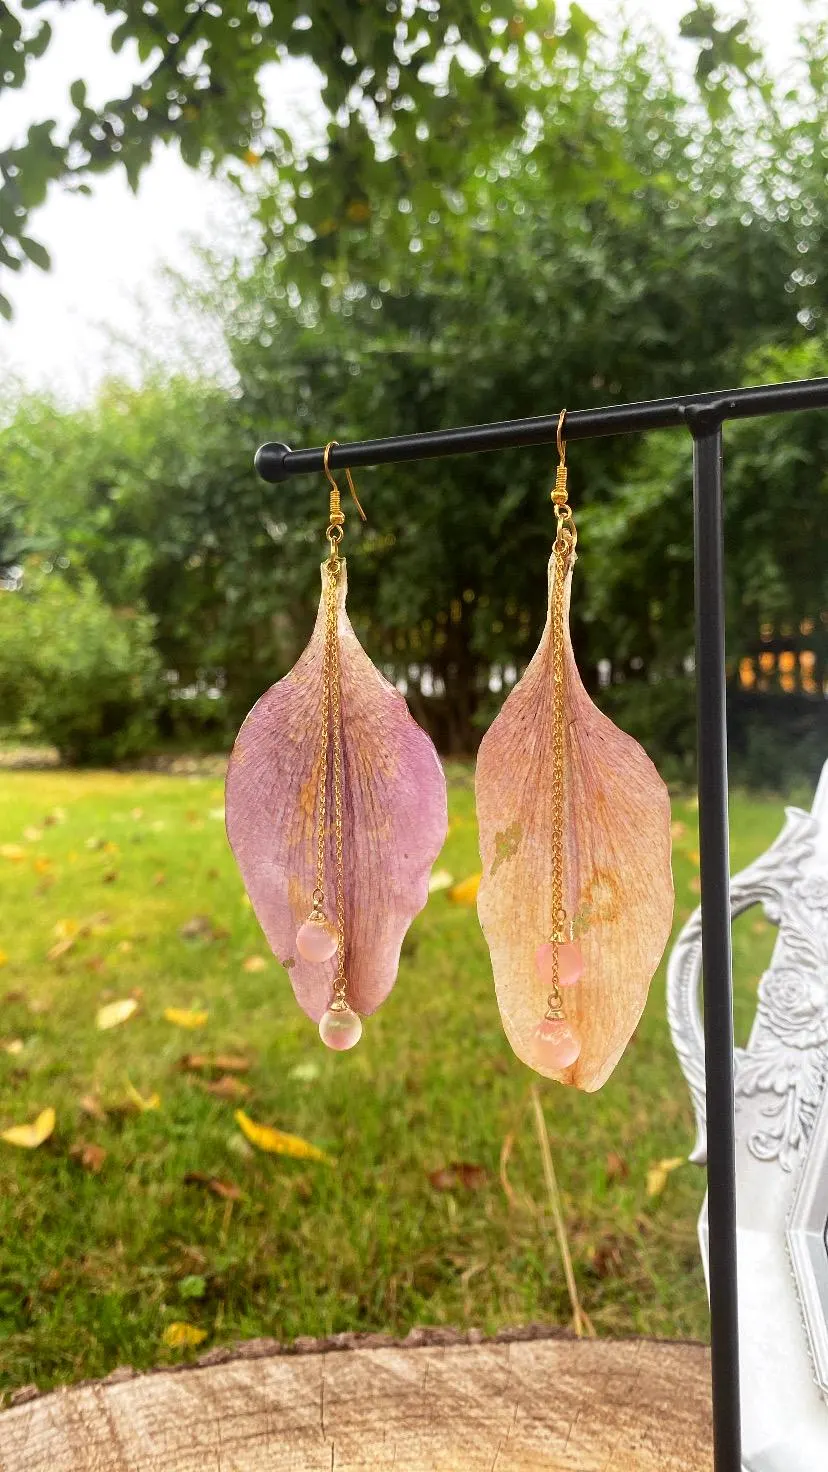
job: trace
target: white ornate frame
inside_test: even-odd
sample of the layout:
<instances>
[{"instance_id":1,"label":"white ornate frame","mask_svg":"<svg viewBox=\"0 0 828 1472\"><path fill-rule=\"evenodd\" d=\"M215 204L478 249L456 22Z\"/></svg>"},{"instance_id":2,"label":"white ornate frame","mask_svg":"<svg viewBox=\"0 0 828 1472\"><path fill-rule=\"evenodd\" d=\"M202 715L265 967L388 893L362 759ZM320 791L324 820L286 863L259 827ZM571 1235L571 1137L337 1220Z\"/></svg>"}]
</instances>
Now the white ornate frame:
<instances>
[{"instance_id":1,"label":"white ornate frame","mask_svg":"<svg viewBox=\"0 0 828 1472\"><path fill-rule=\"evenodd\" d=\"M771 848L732 880L731 903L734 917L759 903L779 931L770 966L760 980L756 1015L746 1049L736 1049L736 1139L738 1258L744 1461L746 1472L828 1472L828 1092L825 1087L828 1076L828 766L826 762L811 813L788 807L784 827ZM702 1017L700 1009L701 929L698 909L681 931L668 964L668 1019L679 1060L689 1086L697 1122L697 1140L690 1159L705 1163L707 1135ZM706 1200L698 1223L702 1257L707 1272Z\"/></svg>"}]
</instances>

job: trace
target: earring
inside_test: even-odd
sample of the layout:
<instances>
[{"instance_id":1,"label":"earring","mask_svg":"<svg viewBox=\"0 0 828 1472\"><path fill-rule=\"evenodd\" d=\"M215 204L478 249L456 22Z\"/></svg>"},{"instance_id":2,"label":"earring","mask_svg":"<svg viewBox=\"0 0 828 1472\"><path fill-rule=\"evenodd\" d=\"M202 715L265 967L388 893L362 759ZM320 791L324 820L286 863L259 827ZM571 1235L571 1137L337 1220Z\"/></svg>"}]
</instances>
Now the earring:
<instances>
[{"instance_id":1,"label":"earring","mask_svg":"<svg viewBox=\"0 0 828 1472\"><path fill-rule=\"evenodd\" d=\"M340 1052L355 1046L362 1033L362 1017L375 1011L394 985L405 931L427 901L429 873L447 834L446 781L432 742L411 717L403 697L375 668L357 640L345 610L347 588L346 561L340 554L345 520L338 486L330 470L331 441L324 450L324 472L330 487L327 560L322 564L322 594L312 639L294 668L260 698L240 729L228 767L226 794L227 834L255 912L273 952L287 969L298 1004L317 1025L324 1044ZM348 486L359 515L365 520L349 470Z\"/></svg>"},{"instance_id":2,"label":"earring","mask_svg":"<svg viewBox=\"0 0 828 1472\"><path fill-rule=\"evenodd\" d=\"M568 499L563 410L558 423L558 467L552 498L557 530L548 569L548 615L540 646L481 743L477 764L476 791L483 875L478 896L479 915L491 955L497 998L506 1034L516 1054L537 1072L590 1092L600 1087L615 1067L642 1013L649 986L669 938L673 909L669 794L643 748L616 727L589 699L576 667L569 631L569 607L578 533Z\"/></svg>"}]
</instances>

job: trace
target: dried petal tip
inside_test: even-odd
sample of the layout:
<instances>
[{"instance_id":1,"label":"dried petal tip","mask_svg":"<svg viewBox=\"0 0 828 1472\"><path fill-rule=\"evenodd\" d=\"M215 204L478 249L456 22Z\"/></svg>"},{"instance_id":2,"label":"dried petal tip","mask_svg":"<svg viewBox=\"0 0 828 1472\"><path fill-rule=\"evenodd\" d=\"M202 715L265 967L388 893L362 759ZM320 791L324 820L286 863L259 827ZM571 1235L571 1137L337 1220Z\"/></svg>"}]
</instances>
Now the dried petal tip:
<instances>
[{"instance_id":1,"label":"dried petal tip","mask_svg":"<svg viewBox=\"0 0 828 1472\"><path fill-rule=\"evenodd\" d=\"M296 948L303 960L313 964L319 964L328 960L336 953L338 946L337 935L323 917L314 913L300 928L296 936Z\"/></svg>"},{"instance_id":2,"label":"dried petal tip","mask_svg":"<svg viewBox=\"0 0 828 1472\"><path fill-rule=\"evenodd\" d=\"M362 1023L360 1018L347 1004L339 1006L333 1004L324 1014L319 1024L320 1038L326 1046L335 1051L346 1051L354 1047L360 1041L362 1034Z\"/></svg>"}]
</instances>

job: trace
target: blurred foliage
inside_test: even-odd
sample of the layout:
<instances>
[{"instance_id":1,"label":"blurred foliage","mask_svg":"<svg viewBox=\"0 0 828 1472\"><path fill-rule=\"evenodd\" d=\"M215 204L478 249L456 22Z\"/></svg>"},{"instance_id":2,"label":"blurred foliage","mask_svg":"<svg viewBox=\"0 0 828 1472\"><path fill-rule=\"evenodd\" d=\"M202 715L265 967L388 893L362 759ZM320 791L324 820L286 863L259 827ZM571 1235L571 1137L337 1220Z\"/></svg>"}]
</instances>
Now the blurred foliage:
<instances>
[{"instance_id":1,"label":"blurred foliage","mask_svg":"<svg viewBox=\"0 0 828 1472\"><path fill-rule=\"evenodd\" d=\"M115 610L105 603L92 578L85 575L71 583L57 571L30 567L24 590L0 599L0 708L6 717L12 711L20 722L28 721L40 736L53 743L68 762L82 763L127 759L141 754L155 736L155 716L160 696L159 661L152 644L153 619L129 609Z\"/></svg>"},{"instance_id":2,"label":"blurred foliage","mask_svg":"<svg viewBox=\"0 0 828 1472\"><path fill-rule=\"evenodd\" d=\"M394 0L378 5L339 0L186 0L92 0L115 24L110 37L113 52L132 49L137 79L125 95L100 103L90 101L85 78L76 79L69 90L75 118L65 129L49 118L32 124L23 142L0 151L0 270L17 271L27 260L45 270L50 264L44 245L29 235L29 220L54 183L87 194L96 175L121 166L134 190L158 143L176 143L186 164L222 172L246 190L259 175L270 180L259 215L271 239L289 222L304 238L368 216L379 168L385 193L411 187L429 208L438 177L446 187L461 188L467 170L498 139L520 127L526 100L515 91L514 62L536 44L582 53L593 23L576 3L559 26L551 0L526 9L516 0ZM299 154L290 135L267 122L262 83L263 69L290 58L304 58L317 69L322 108L320 125L310 154ZM53 39L50 23L37 15L47 0L14 0L0 7L0 91L23 87ZM3 295L0 310L8 317L12 306Z\"/></svg>"},{"instance_id":3,"label":"blurred foliage","mask_svg":"<svg viewBox=\"0 0 828 1472\"><path fill-rule=\"evenodd\" d=\"M732 671L739 656L757 649L763 624L795 634L804 619L817 626L806 642L826 660L825 632L820 615L828 609L828 566L815 552L828 511L828 424L822 410L732 423L726 429L725 468L725 516L728 653ZM650 671L678 675L692 649L693 566L691 465L684 442L653 437L646 441L622 482L582 517L583 538L603 572L590 586L590 612L619 665L638 657ZM815 336L793 347L766 348L748 359L744 376L752 382L770 382L816 377L824 372L828 356L826 336Z\"/></svg>"},{"instance_id":4,"label":"blurred foliage","mask_svg":"<svg viewBox=\"0 0 828 1472\"><path fill-rule=\"evenodd\" d=\"M175 144L188 165L221 174L255 197L264 251L293 250L293 269L306 281L322 260L336 261L390 200L383 227L400 247L412 238L402 205L426 223L461 208L468 180L489 164L493 151L517 137L532 139L536 114L563 61L579 65L600 48L600 29L580 4L556 5L553 0L389 0L380 6L346 0L308 0L302 5L270 0L91 0L114 24L109 38L113 52L131 51L136 79L124 96L92 101L84 76L70 84L71 122L37 119L21 141L0 150L0 273L14 273L27 263L48 270L50 254L30 232L30 221L55 183L75 193L89 193L95 177L119 166L135 191L158 143ZM701 98L712 120L729 115L734 84L755 94L767 121L775 116L775 98L744 20L721 26L710 0L697 0L682 21L680 34L698 50L696 73ZM48 0L11 0L0 6L0 92L23 88L53 43L51 23L40 14ZM320 121L290 133L267 120L262 74L288 59L304 59L319 80ZM813 22L817 35L808 86L824 92L824 23ZM574 134L559 161L564 184L582 144ZM615 177L611 158L606 176L597 157L596 188ZM11 315L10 299L0 294L0 314Z\"/></svg>"},{"instance_id":5,"label":"blurred foliage","mask_svg":"<svg viewBox=\"0 0 828 1472\"><path fill-rule=\"evenodd\" d=\"M21 402L0 433L0 478L28 507L27 531L69 562L66 579L93 578L106 604L148 611L166 681L158 728L163 738L226 740L261 690L293 662L309 633L317 599L327 495L321 477L266 488L251 473L252 449L264 437L318 443L554 411L560 407L682 393L741 381L817 375L824 364L826 298L824 160L828 26L810 25L795 95L770 84L745 29L722 31L709 4L700 4L684 24L701 47L700 106L678 87L655 34L627 32L609 48L575 6L539 47L523 27L505 64L501 46L491 65L518 112L500 129L475 128L475 150L458 134L441 163L429 151L433 120L421 96L410 116L427 129L407 187L403 156L371 154L370 210L335 216L332 228L305 228L281 190L312 193L342 187L343 166L329 159L282 164L278 186L262 172L259 207L267 250L251 266L213 260L209 287L179 291L221 327L232 364L234 387L160 376L137 389L110 386L91 409L69 413L38 399ZM410 675L409 703L445 752L469 751L502 695L491 690L491 671L526 664L545 618L552 450L543 449L369 471L359 480L369 524L349 518L350 611L366 648L391 675ZM606 656L627 681L680 680L693 643L689 442L678 434L577 444L571 455L571 489L582 535L573 614L576 648L589 682ZM728 428L729 604L734 657L755 638L760 621L819 616L827 590L809 558L821 532L826 432L815 415ZM480 122L489 82L457 65L448 71L448 95ZM667 700L662 745L686 763L688 728ZM493 35L496 11L471 5ZM419 691L425 668L437 693Z\"/></svg>"}]
</instances>

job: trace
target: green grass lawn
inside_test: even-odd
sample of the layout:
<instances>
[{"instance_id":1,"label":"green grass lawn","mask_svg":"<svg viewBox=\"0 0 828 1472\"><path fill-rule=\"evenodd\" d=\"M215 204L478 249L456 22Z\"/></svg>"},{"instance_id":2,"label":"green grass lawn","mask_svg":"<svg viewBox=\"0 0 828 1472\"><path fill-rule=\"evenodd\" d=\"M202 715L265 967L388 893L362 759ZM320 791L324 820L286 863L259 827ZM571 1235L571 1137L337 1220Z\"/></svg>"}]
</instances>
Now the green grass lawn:
<instances>
[{"instance_id":1,"label":"green grass lawn","mask_svg":"<svg viewBox=\"0 0 828 1472\"><path fill-rule=\"evenodd\" d=\"M204 1347L258 1334L284 1339L349 1330L404 1332L414 1324L473 1325L488 1331L529 1321L568 1324L568 1299L544 1196L539 1154L527 1092L532 1077L512 1054L500 1029L488 959L474 910L436 893L408 936L396 989L352 1055L330 1055L293 1001L286 975L268 952L246 900L224 836L220 776L5 771L0 779L0 994L0 1129L31 1120L48 1105L57 1111L55 1134L36 1151L0 1145L0 1384L42 1386L182 1357L162 1338L170 1323L183 1321L205 1331ZM704 1174L688 1164L672 1173L661 1196L647 1197L647 1169L661 1158L685 1155L692 1143L691 1113L665 1022L663 975L658 973L643 1023L612 1079L597 1096L543 1084L543 1097L582 1299L598 1333L706 1337L707 1313L695 1234ZM460 880L478 869L471 770L451 771L451 830L440 864ZM739 1032L744 1038L773 933L757 911L735 926ZM734 868L764 850L781 825L781 804L736 797L731 812ZM331 1154L334 1165L264 1154L246 1143L233 1117L240 1101L252 1119L300 1135ZM675 801L677 926L697 901L695 803ZM205 1087L215 1076L180 1069L182 1054L238 1054L250 1059L245 1100L218 1097ZM101 1006L131 996L140 1003L132 1018L107 1032L95 1027ZM429 1174L459 1160L481 1168L453 1189L435 1189ZM166 1007L207 1011L207 1023L193 1032L164 1019ZM184 1179L194 1171L239 1189L229 1199ZM73 1147L101 1146L107 1156L84 1164ZM80 923L81 931L61 955L47 955ZM507 1192L498 1169L504 1142L509 1146ZM141 1110L134 1100L155 1095L158 1107Z\"/></svg>"}]
</instances>

